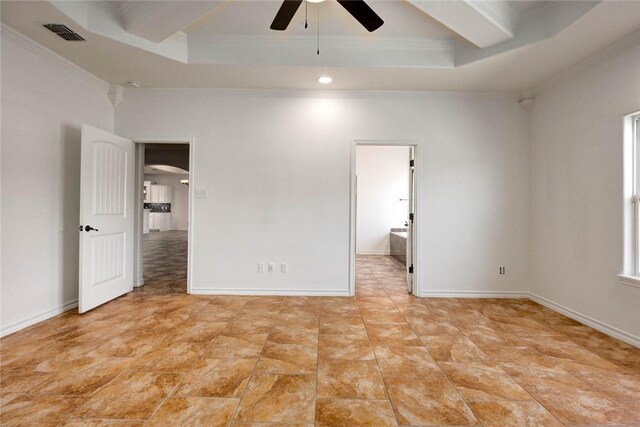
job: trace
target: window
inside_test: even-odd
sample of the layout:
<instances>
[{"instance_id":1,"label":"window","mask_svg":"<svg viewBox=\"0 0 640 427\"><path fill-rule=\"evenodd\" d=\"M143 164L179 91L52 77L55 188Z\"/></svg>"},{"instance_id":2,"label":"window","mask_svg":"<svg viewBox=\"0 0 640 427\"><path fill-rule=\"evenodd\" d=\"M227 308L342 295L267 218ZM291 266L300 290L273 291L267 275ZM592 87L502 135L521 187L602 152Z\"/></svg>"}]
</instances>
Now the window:
<instances>
[{"instance_id":1,"label":"window","mask_svg":"<svg viewBox=\"0 0 640 427\"><path fill-rule=\"evenodd\" d=\"M618 276L622 284L640 287L640 112L625 116L624 123L624 259L623 272Z\"/></svg>"}]
</instances>

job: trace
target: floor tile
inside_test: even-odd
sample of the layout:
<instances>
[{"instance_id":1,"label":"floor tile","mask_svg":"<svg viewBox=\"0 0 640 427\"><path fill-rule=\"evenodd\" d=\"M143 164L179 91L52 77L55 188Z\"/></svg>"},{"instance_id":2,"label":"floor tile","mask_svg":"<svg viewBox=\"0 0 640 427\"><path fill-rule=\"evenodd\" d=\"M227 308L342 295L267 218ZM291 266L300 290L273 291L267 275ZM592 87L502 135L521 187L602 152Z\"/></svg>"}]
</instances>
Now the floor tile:
<instances>
[{"instance_id":1,"label":"floor tile","mask_svg":"<svg viewBox=\"0 0 640 427\"><path fill-rule=\"evenodd\" d=\"M368 337L361 335L347 335L325 334L320 334L318 356L322 358L333 359L362 360L374 360L374 355Z\"/></svg>"},{"instance_id":2,"label":"floor tile","mask_svg":"<svg viewBox=\"0 0 640 427\"><path fill-rule=\"evenodd\" d=\"M217 336L210 345L205 353L205 357L220 358L255 358L259 357L268 338L268 334L250 334L224 335Z\"/></svg>"},{"instance_id":3,"label":"floor tile","mask_svg":"<svg viewBox=\"0 0 640 427\"><path fill-rule=\"evenodd\" d=\"M84 402L86 398L73 396L23 396L13 400L3 407L0 413L0 424L4 426L54 426L68 417L70 413L76 407Z\"/></svg>"},{"instance_id":4,"label":"floor tile","mask_svg":"<svg viewBox=\"0 0 640 427\"><path fill-rule=\"evenodd\" d=\"M61 427L142 427L146 422L142 420L124 420L102 419L88 419L70 418L58 425Z\"/></svg>"},{"instance_id":5,"label":"floor tile","mask_svg":"<svg viewBox=\"0 0 640 427\"><path fill-rule=\"evenodd\" d=\"M312 347L317 347L318 343L318 331L310 331L297 329L293 329L288 326L279 325L277 324L272 330L267 341L282 344L289 344L302 345Z\"/></svg>"},{"instance_id":6,"label":"floor tile","mask_svg":"<svg viewBox=\"0 0 640 427\"><path fill-rule=\"evenodd\" d=\"M173 343L162 344L136 361L133 365L135 369L166 372L185 372L202 356L205 351L205 344L194 342L177 342Z\"/></svg>"},{"instance_id":7,"label":"floor tile","mask_svg":"<svg viewBox=\"0 0 640 427\"><path fill-rule=\"evenodd\" d=\"M469 405L484 427L562 427L563 425L543 407L538 402L532 401L501 401L499 402L476 402Z\"/></svg>"},{"instance_id":8,"label":"floor tile","mask_svg":"<svg viewBox=\"0 0 640 427\"><path fill-rule=\"evenodd\" d=\"M381 344L388 345L395 345L418 346L422 345L422 343L408 324L406 323L399 325L367 324L366 329L372 344L377 345Z\"/></svg>"},{"instance_id":9,"label":"floor tile","mask_svg":"<svg viewBox=\"0 0 640 427\"><path fill-rule=\"evenodd\" d=\"M444 376L430 376L421 378L409 378L403 377L385 378L385 383L399 424L404 425L476 425L477 421L472 412L454 388Z\"/></svg>"},{"instance_id":10,"label":"floor tile","mask_svg":"<svg viewBox=\"0 0 640 427\"><path fill-rule=\"evenodd\" d=\"M372 400L323 399L318 399L317 404L315 419L317 427L340 427L363 426L377 427L380 426L397 426L397 424L391 406L387 400L376 401Z\"/></svg>"},{"instance_id":11,"label":"floor tile","mask_svg":"<svg viewBox=\"0 0 640 427\"><path fill-rule=\"evenodd\" d=\"M262 374L266 373L279 374L311 374L315 372L317 367L317 347L292 344L283 344L267 341L261 356L256 367L256 372Z\"/></svg>"},{"instance_id":12,"label":"floor tile","mask_svg":"<svg viewBox=\"0 0 640 427\"><path fill-rule=\"evenodd\" d=\"M181 375L176 373L159 373L132 371L124 373L96 393L86 402L77 408L73 415L86 418L140 419L148 418L179 382Z\"/></svg>"},{"instance_id":13,"label":"floor tile","mask_svg":"<svg viewBox=\"0 0 640 427\"><path fill-rule=\"evenodd\" d=\"M439 365L447 376L462 395L466 401L494 401L509 400L513 401L522 400L532 400L531 395L527 392L505 372L501 368L493 366L489 366L479 363L442 362Z\"/></svg>"},{"instance_id":14,"label":"floor tile","mask_svg":"<svg viewBox=\"0 0 640 427\"><path fill-rule=\"evenodd\" d=\"M138 426L150 417L159 425L305 426L320 425L393 425L397 421L422 425L469 425L477 422L467 403L483 425L522 425L595 424L640 425L640 350L534 303L520 299L416 298L406 293L405 268L389 256L356 256L356 297L195 296L186 294L186 232L161 232L144 236L145 285L87 313L69 312L0 339L0 423L9 425Z\"/></svg>"},{"instance_id":15,"label":"floor tile","mask_svg":"<svg viewBox=\"0 0 640 427\"><path fill-rule=\"evenodd\" d=\"M437 336L421 336L420 338L431 354L436 361L482 361L487 360L487 356L470 340L461 334L450 336L445 335Z\"/></svg>"},{"instance_id":16,"label":"floor tile","mask_svg":"<svg viewBox=\"0 0 640 427\"><path fill-rule=\"evenodd\" d=\"M347 360L331 359L321 359L319 363L317 383L317 398L326 398L364 399L377 400L382 400L386 399L386 393L384 384L380 373L376 361Z\"/></svg>"},{"instance_id":17,"label":"floor tile","mask_svg":"<svg viewBox=\"0 0 640 427\"><path fill-rule=\"evenodd\" d=\"M253 376L239 406L236 417L236 421L273 422L296 422L309 423L313 422L315 409L315 375L273 375L267 374Z\"/></svg>"},{"instance_id":18,"label":"floor tile","mask_svg":"<svg viewBox=\"0 0 640 427\"><path fill-rule=\"evenodd\" d=\"M539 402L557 418L565 424L614 424L618 425L640 423L640 414L634 414L629 412L622 406L607 399L603 393L593 391L585 381L570 375L559 375L553 378L525 377L516 377L517 381Z\"/></svg>"},{"instance_id":19,"label":"floor tile","mask_svg":"<svg viewBox=\"0 0 640 427\"><path fill-rule=\"evenodd\" d=\"M177 397L168 399L149 420L145 425L150 426L159 427L171 425L176 426L203 426L220 427L227 426L233 416L240 399L228 398L206 397Z\"/></svg>"},{"instance_id":20,"label":"floor tile","mask_svg":"<svg viewBox=\"0 0 640 427\"><path fill-rule=\"evenodd\" d=\"M244 391L256 364L256 359L219 359L203 358L196 362L190 371L183 377L174 395L178 396L205 397L240 397Z\"/></svg>"},{"instance_id":21,"label":"floor tile","mask_svg":"<svg viewBox=\"0 0 640 427\"><path fill-rule=\"evenodd\" d=\"M131 362L128 358L100 358L95 360L90 365L86 365L80 368L76 368L72 366L68 369L56 373L52 373L46 381L35 387L30 392L31 394L44 395L89 395L118 376L121 372L125 370Z\"/></svg>"},{"instance_id":22,"label":"floor tile","mask_svg":"<svg viewBox=\"0 0 640 427\"><path fill-rule=\"evenodd\" d=\"M339 316L320 316L320 333L325 334L361 335L365 335L367 334L364 323L361 317Z\"/></svg>"}]
</instances>

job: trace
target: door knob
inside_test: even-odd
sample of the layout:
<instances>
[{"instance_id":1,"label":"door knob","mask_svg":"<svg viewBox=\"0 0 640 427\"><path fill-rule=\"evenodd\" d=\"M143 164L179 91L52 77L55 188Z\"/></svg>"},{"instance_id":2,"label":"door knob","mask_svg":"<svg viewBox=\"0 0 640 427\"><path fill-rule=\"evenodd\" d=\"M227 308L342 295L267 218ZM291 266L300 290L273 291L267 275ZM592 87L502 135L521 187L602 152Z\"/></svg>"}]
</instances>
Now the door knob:
<instances>
[{"instance_id":1,"label":"door knob","mask_svg":"<svg viewBox=\"0 0 640 427\"><path fill-rule=\"evenodd\" d=\"M89 225L87 225L85 226L85 230L86 232L93 231L99 231L98 229L94 228Z\"/></svg>"}]
</instances>

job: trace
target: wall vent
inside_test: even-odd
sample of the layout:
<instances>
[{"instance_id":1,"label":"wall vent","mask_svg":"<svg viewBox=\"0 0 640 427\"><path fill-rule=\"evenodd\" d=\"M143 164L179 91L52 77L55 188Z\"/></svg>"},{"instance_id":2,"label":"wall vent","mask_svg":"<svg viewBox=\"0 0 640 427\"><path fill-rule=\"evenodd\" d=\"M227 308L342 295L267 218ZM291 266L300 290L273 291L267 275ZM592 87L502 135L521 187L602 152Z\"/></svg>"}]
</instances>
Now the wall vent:
<instances>
[{"instance_id":1,"label":"wall vent","mask_svg":"<svg viewBox=\"0 0 640 427\"><path fill-rule=\"evenodd\" d=\"M43 26L55 34L67 41L85 41L85 39L65 25L61 24L53 24L44 24Z\"/></svg>"}]
</instances>

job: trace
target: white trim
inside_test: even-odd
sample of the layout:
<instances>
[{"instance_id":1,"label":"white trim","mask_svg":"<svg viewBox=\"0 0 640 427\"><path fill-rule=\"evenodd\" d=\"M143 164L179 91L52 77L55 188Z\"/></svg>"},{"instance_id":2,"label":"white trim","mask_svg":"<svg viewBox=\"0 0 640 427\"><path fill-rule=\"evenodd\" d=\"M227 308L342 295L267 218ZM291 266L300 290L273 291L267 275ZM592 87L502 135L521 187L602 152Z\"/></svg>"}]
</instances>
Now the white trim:
<instances>
[{"instance_id":1,"label":"white trim","mask_svg":"<svg viewBox=\"0 0 640 427\"><path fill-rule=\"evenodd\" d=\"M387 37L375 39L375 43L371 38L358 36L322 35L322 46L327 49L347 49L368 48L383 49L451 51L455 48L455 42L447 39L429 39L410 37ZM192 34L188 36L189 45L197 45L211 47L256 47L265 48L286 44L287 49L302 47L306 48L316 42L316 35L287 35L286 39L279 34L262 34L258 35L242 34Z\"/></svg>"},{"instance_id":2,"label":"white trim","mask_svg":"<svg viewBox=\"0 0 640 427\"><path fill-rule=\"evenodd\" d=\"M437 290L426 290L419 293L418 297L447 298L508 298L525 299L529 297L529 292L497 291L459 291Z\"/></svg>"},{"instance_id":3,"label":"white trim","mask_svg":"<svg viewBox=\"0 0 640 427\"><path fill-rule=\"evenodd\" d=\"M139 281L134 281L134 287L138 287L143 286L145 282L143 281L145 280L137 280Z\"/></svg>"},{"instance_id":4,"label":"white trim","mask_svg":"<svg viewBox=\"0 0 640 427\"><path fill-rule=\"evenodd\" d=\"M258 288L241 289L233 288L192 288L189 294L198 295L236 295L279 296L340 296L349 297L350 293L349 290L310 290L288 289Z\"/></svg>"},{"instance_id":5,"label":"white trim","mask_svg":"<svg viewBox=\"0 0 640 427\"><path fill-rule=\"evenodd\" d=\"M615 327L600 321L569 308L551 301L538 295L529 292L529 299L537 303L575 320L579 322L595 329L605 334L618 339L636 347L640 348L640 337L633 335Z\"/></svg>"},{"instance_id":6,"label":"white trim","mask_svg":"<svg viewBox=\"0 0 640 427\"><path fill-rule=\"evenodd\" d=\"M620 283L624 285L635 287L639 287L640 289L640 276L629 275L625 274L619 274L618 277Z\"/></svg>"},{"instance_id":7,"label":"white trim","mask_svg":"<svg viewBox=\"0 0 640 427\"><path fill-rule=\"evenodd\" d=\"M0 331L0 337L3 337L38 323L49 319L60 314L78 307L78 300L76 299L56 308L46 311L31 317L3 327Z\"/></svg>"},{"instance_id":8,"label":"white trim","mask_svg":"<svg viewBox=\"0 0 640 427\"><path fill-rule=\"evenodd\" d=\"M187 265L187 294L193 293L192 287L193 275L193 242L194 230L196 226L194 219L195 186L196 182L195 165L196 137L168 137L135 137L130 139L135 143L180 143L189 145L189 187L188 220Z\"/></svg>"},{"instance_id":9,"label":"white trim","mask_svg":"<svg viewBox=\"0 0 640 427\"><path fill-rule=\"evenodd\" d=\"M357 250L355 255L390 255L390 251L388 250Z\"/></svg>"},{"instance_id":10,"label":"white trim","mask_svg":"<svg viewBox=\"0 0 640 427\"><path fill-rule=\"evenodd\" d=\"M421 169L420 144L418 139L352 139L350 145L350 157L349 212L349 275L348 279L349 285L349 295L355 296L356 269L355 267L356 245L356 214L355 210L356 206L356 149L358 145L367 146L400 146L413 147L414 151L414 172L415 176L414 187L414 194L416 195L415 206L415 220L414 224L415 244L413 248L413 252L415 263L413 277L413 283L416 285L413 293L417 296L420 295L420 276L421 272L419 259L420 251L421 231L420 222L421 208L420 204L421 178Z\"/></svg>"},{"instance_id":11,"label":"white trim","mask_svg":"<svg viewBox=\"0 0 640 427\"><path fill-rule=\"evenodd\" d=\"M418 98L442 96L446 97L477 98L510 98L517 102L519 98L519 92L513 91L483 91L471 92L467 91L409 90L341 90L335 89L331 90L325 89L272 89L238 88L187 87L181 88L157 87L144 87L134 89L138 91L159 92L194 92L200 94L204 93L216 96L230 96L237 97L241 96L254 97L278 97L301 98L338 98L353 99L388 98L392 97L405 98Z\"/></svg>"},{"instance_id":12,"label":"white trim","mask_svg":"<svg viewBox=\"0 0 640 427\"><path fill-rule=\"evenodd\" d=\"M0 23L0 37L3 41L7 41L27 50L41 58L47 60L54 65L61 66L66 71L73 72L85 81L96 86L101 90L107 93L110 87L109 83L101 79L82 68L78 66L44 46L31 39L5 23Z\"/></svg>"}]
</instances>

